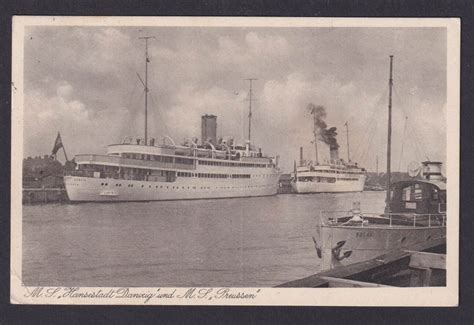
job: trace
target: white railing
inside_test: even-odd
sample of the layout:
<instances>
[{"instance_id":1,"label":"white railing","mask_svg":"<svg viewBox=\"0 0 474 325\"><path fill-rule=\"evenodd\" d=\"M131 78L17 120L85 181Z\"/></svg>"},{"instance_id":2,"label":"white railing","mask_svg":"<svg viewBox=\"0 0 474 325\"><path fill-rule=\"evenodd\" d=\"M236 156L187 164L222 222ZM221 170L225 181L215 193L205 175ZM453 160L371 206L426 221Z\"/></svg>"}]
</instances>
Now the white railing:
<instances>
[{"instance_id":1,"label":"white railing","mask_svg":"<svg viewBox=\"0 0 474 325\"><path fill-rule=\"evenodd\" d=\"M446 214L440 213L425 214L403 213L354 213L350 210L348 211L321 211L320 216L320 225L331 226L340 226L363 227L378 225L383 225L391 227L402 226L408 226L416 228L419 227L446 227Z\"/></svg>"},{"instance_id":2,"label":"white railing","mask_svg":"<svg viewBox=\"0 0 474 325\"><path fill-rule=\"evenodd\" d=\"M160 168L171 169L190 170L195 169L195 166L186 164L167 162L163 162L152 160L143 160L120 157L120 156L107 155L85 154L81 154L75 156L76 163L83 164L91 164L110 165L126 167L137 168L141 168L162 169Z\"/></svg>"}]
</instances>

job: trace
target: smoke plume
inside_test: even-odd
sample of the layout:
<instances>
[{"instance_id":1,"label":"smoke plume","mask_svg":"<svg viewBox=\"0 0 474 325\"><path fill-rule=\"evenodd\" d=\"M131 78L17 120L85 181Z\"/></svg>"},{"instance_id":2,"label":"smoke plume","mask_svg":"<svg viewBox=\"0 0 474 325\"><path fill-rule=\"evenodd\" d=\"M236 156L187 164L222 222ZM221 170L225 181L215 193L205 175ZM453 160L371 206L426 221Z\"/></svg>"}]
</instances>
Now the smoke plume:
<instances>
[{"instance_id":1,"label":"smoke plume","mask_svg":"<svg viewBox=\"0 0 474 325\"><path fill-rule=\"evenodd\" d=\"M319 134L319 140L329 145L330 149L338 149L339 145L337 141L337 127L332 127L328 128L325 119L327 115L324 106L317 106L311 103L306 107L311 113L314 117L314 130Z\"/></svg>"}]
</instances>

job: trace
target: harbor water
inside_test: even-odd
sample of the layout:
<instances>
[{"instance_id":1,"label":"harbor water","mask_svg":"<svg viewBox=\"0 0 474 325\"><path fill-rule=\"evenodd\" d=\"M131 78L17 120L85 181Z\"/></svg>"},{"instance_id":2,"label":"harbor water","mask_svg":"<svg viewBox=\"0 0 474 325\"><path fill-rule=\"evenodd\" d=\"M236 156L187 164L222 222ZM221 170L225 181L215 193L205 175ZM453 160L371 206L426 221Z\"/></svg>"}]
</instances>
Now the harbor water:
<instances>
[{"instance_id":1,"label":"harbor water","mask_svg":"<svg viewBox=\"0 0 474 325\"><path fill-rule=\"evenodd\" d=\"M318 272L319 261L312 240L319 222L320 210L349 210L353 201L360 201L362 210L366 212L383 212L385 191L355 193L295 195L289 194L266 197L210 200L116 203L51 204L23 206L23 235L22 278L25 286L100 286L129 287L269 287Z\"/></svg>"}]
</instances>

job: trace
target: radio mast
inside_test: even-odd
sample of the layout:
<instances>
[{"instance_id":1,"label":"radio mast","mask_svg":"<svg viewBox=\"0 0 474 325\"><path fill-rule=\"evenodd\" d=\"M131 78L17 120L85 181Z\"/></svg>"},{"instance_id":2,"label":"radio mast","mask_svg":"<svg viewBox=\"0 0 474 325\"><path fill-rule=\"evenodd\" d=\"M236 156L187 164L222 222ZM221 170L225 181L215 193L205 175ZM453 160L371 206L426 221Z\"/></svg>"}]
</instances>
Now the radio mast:
<instances>
[{"instance_id":1,"label":"radio mast","mask_svg":"<svg viewBox=\"0 0 474 325\"><path fill-rule=\"evenodd\" d=\"M251 127L252 109L252 101L256 99L252 99L253 92L252 91L252 81L255 81L259 79L253 78L247 78L249 79L244 79L249 81L249 95L247 100L249 101L249 105L248 124L248 139L250 142L251 138Z\"/></svg>"},{"instance_id":2,"label":"radio mast","mask_svg":"<svg viewBox=\"0 0 474 325\"><path fill-rule=\"evenodd\" d=\"M147 132L148 126L147 114L148 92L149 92L148 85L148 64L150 61L148 55L148 41L149 39L153 39L156 37L151 36L148 36L144 37L139 37L139 39L145 40L145 80L144 84L145 94L145 109L144 134L145 145L148 145L148 130Z\"/></svg>"},{"instance_id":3,"label":"radio mast","mask_svg":"<svg viewBox=\"0 0 474 325\"><path fill-rule=\"evenodd\" d=\"M387 178L386 199L387 207L389 206L388 204L390 201L391 174L391 146L392 124L392 95L393 79L392 75L393 65L393 55L390 55L390 61L389 84L389 92L388 115L388 124L387 147Z\"/></svg>"}]
</instances>

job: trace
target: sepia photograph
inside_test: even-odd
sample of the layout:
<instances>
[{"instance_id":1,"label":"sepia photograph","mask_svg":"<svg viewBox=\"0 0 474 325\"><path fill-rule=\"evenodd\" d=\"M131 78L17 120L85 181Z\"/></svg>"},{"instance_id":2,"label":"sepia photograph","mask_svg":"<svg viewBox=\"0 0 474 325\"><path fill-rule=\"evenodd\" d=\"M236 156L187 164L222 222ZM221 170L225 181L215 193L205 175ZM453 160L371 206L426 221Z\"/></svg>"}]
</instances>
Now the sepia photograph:
<instances>
[{"instance_id":1,"label":"sepia photograph","mask_svg":"<svg viewBox=\"0 0 474 325\"><path fill-rule=\"evenodd\" d=\"M11 302L17 304L116 304L315 305L456 306L458 297L459 179L459 103L460 25L457 19L348 18L64 17L13 17L11 223L12 229Z\"/></svg>"}]
</instances>

